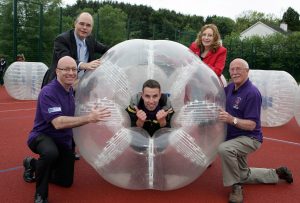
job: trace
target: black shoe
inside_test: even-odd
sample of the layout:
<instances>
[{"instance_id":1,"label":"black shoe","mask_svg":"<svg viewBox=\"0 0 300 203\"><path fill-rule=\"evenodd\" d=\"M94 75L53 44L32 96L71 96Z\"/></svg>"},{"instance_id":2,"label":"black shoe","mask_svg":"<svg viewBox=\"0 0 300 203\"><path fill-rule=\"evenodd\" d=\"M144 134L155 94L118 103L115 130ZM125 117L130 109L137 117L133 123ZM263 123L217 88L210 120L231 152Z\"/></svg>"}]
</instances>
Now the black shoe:
<instances>
[{"instance_id":1,"label":"black shoe","mask_svg":"<svg viewBox=\"0 0 300 203\"><path fill-rule=\"evenodd\" d=\"M76 153L74 155L75 160L80 160L80 155Z\"/></svg>"},{"instance_id":2,"label":"black shoe","mask_svg":"<svg viewBox=\"0 0 300 203\"><path fill-rule=\"evenodd\" d=\"M23 161L24 170L23 177L24 181L30 183L35 182L34 169L31 165L31 161L34 159L31 157L26 157Z\"/></svg>"},{"instance_id":3,"label":"black shoe","mask_svg":"<svg viewBox=\"0 0 300 203\"><path fill-rule=\"evenodd\" d=\"M36 194L35 196L35 200L34 203L48 203L48 202L47 198L43 198L40 194Z\"/></svg>"},{"instance_id":4,"label":"black shoe","mask_svg":"<svg viewBox=\"0 0 300 203\"><path fill-rule=\"evenodd\" d=\"M291 171L286 167L281 167L276 169L276 173L277 173L279 178L284 180L288 183L290 184L293 183L293 179Z\"/></svg>"}]
</instances>

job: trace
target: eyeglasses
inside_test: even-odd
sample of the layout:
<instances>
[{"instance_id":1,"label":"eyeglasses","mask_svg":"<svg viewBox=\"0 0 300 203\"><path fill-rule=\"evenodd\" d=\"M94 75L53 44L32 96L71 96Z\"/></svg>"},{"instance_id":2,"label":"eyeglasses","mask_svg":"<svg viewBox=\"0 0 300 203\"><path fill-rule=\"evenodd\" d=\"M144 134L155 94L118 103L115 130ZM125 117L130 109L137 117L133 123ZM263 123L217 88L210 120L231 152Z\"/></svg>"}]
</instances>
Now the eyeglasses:
<instances>
[{"instance_id":1,"label":"eyeglasses","mask_svg":"<svg viewBox=\"0 0 300 203\"><path fill-rule=\"evenodd\" d=\"M73 72L77 72L77 68L56 68L63 71L64 72L68 72L72 71Z\"/></svg>"}]
</instances>

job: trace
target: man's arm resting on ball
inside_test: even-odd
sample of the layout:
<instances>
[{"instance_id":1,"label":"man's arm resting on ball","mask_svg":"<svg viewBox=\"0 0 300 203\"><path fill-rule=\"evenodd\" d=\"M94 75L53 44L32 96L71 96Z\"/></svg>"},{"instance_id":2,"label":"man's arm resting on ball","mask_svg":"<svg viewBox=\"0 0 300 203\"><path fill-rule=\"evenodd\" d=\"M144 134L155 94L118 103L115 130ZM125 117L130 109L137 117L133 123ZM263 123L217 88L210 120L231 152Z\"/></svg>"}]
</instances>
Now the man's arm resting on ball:
<instances>
[{"instance_id":1,"label":"man's arm resting on ball","mask_svg":"<svg viewBox=\"0 0 300 203\"><path fill-rule=\"evenodd\" d=\"M88 114L83 116L71 117L73 116L60 116L52 120L51 122L55 129L61 129L78 127L89 123L95 123L101 121L105 121L107 117L111 116L110 115L110 111L105 107L102 108L94 109Z\"/></svg>"}]
</instances>

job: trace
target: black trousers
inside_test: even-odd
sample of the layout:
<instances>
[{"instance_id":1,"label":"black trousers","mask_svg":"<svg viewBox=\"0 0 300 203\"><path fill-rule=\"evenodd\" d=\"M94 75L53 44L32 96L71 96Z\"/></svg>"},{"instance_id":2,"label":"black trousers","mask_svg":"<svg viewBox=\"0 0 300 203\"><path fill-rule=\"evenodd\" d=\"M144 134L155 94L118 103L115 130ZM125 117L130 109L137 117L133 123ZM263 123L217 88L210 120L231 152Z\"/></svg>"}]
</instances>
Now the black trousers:
<instances>
[{"instance_id":1,"label":"black trousers","mask_svg":"<svg viewBox=\"0 0 300 203\"><path fill-rule=\"evenodd\" d=\"M49 183L53 183L65 187L69 187L73 184L74 170L74 150L58 145L54 142L52 138L45 135L40 135L29 144L29 148L35 153L39 154L38 160L34 160L31 164L35 169L36 183L36 193L40 194L44 198L48 198L48 187Z\"/></svg>"}]
</instances>

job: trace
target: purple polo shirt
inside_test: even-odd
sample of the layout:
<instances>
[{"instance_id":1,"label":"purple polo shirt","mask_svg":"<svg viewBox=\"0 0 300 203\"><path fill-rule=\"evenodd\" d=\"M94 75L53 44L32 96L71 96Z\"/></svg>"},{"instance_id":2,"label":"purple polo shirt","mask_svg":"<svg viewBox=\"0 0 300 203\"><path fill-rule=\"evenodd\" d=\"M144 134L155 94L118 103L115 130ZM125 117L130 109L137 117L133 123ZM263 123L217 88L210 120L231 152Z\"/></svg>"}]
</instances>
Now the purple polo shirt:
<instances>
[{"instance_id":1,"label":"purple polo shirt","mask_svg":"<svg viewBox=\"0 0 300 203\"><path fill-rule=\"evenodd\" d=\"M75 105L74 94L72 87L69 92L65 90L63 86L55 78L47 85L42 89L38 97L36 112L34 123L34 126L32 130L29 135L28 144L34 139L41 134L43 134L53 138L54 142L60 145L64 146L70 149L72 148L72 137L73 135L72 128L61 129L59 130L55 129L51 122L54 119L60 116L74 116L75 109Z\"/></svg>"},{"instance_id":2,"label":"purple polo shirt","mask_svg":"<svg viewBox=\"0 0 300 203\"><path fill-rule=\"evenodd\" d=\"M227 136L226 140L230 140L242 135L257 139L258 141L262 142L263 138L262 135L260 118L261 110L262 99L261 95L259 91L252 83L248 78L247 80L236 92L234 89L234 83L229 84L225 89L226 97L226 111L235 117L242 119L246 119L254 121L256 123L256 127L253 131L243 130L238 128L233 125L227 125Z\"/></svg>"}]
</instances>

